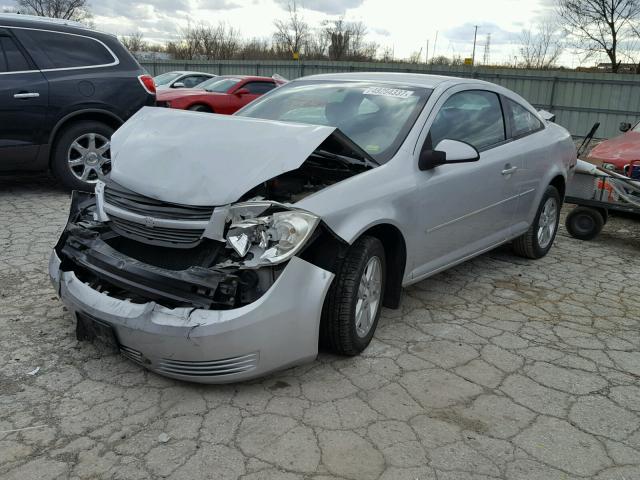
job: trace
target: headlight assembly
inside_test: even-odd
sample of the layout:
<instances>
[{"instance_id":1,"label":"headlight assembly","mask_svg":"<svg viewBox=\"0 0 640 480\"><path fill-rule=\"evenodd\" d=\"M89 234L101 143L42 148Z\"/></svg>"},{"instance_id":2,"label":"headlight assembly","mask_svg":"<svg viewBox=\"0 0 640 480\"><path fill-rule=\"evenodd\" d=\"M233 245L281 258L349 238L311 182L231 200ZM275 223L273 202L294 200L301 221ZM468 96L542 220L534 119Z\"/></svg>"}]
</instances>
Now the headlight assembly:
<instances>
[{"instance_id":1,"label":"headlight assembly","mask_svg":"<svg viewBox=\"0 0 640 480\"><path fill-rule=\"evenodd\" d=\"M231 207L229 212L232 219L232 223L226 236L227 247L232 248L240 258L246 258L245 265L272 265L286 261L294 255L301 249L312 234L319 222L319 217L303 210L284 210L265 215L264 212L275 205L267 202L238 204Z\"/></svg>"}]
</instances>

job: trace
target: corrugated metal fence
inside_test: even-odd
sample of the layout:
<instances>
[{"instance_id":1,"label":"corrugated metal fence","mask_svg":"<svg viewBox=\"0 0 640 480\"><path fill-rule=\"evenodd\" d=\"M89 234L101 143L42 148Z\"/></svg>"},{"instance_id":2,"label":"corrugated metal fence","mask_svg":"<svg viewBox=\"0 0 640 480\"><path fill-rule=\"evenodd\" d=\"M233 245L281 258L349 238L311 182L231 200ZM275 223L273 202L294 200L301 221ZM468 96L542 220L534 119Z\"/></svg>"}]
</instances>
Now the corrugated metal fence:
<instances>
[{"instance_id":1,"label":"corrugated metal fence","mask_svg":"<svg viewBox=\"0 0 640 480\"><path fill-rule=\"evenodd\" d=\"M194 70L220 74L243 74L271 76L276 73L290 79L321 73L372 71L426 73L464 77L473 77L502 85L520 94L536 107L548 110L556 114L557 122L565 127L575 136L584 136L595 122L602 123L596 137L608 138L619 134L618 126L621 121L634 122L640 118L640 75L619 75L603 73L590 73L509 69L432 66L416 64L402 64L314 61L303 62L289 61L229 61L174 61L140 62L153 75L173 70Z\"/></svg>"}]
</instances>

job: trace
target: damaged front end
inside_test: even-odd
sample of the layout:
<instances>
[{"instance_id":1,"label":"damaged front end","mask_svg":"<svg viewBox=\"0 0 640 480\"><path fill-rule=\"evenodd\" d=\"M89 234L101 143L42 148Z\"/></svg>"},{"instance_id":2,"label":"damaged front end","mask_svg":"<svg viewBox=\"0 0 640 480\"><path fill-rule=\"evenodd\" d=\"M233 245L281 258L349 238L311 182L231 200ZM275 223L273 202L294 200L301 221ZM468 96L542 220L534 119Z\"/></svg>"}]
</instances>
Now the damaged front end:
<instances>
[{"instance_id":1,"label":"damaged front end","mask_svg":"<svg viewBox=\"0 0 640 480\"><path fill-rule=\"evenodd\" d=\"M244 202L209 210L198 208L191 211L191 217L209 215L209 220L184 220L190 207L166 204L149 199L146 203L138 196L136 203L139 213L133 207L133 193L112 183L99 183L95 195L74 192L69 221L54 250L61 260L61 271L73 271L78 278L97 291L107 293L110 297L137 303L153 301L170 308L186 307L216 310L238 308L253 302L262 296L274 283L291 257L299 252L316 231L321 219L312 214L273 202L262 201ZM127 209L123 208L126 201L130 202Z\"/></svg>"}]
</instances>

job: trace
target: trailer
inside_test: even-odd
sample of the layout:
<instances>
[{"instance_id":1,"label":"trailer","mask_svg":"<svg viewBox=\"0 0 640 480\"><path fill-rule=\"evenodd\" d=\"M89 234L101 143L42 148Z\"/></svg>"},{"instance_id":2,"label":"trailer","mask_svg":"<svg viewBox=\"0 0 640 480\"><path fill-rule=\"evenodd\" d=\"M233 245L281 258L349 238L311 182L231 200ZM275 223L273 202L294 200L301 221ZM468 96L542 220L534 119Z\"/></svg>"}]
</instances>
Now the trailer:
<instances>
[{"instance_id":1,"label":"trailer","mask_svg":"<svg viewBox=\"0 0 640 480\"><path fill-rule=\"evenodd\" d=\"M579 159L573 177L567 187L565 203L578 205L566 217L565 225L571 236L584 240L591 240L599 234L608 219L609 211L617 211L631 213L640 215L640 181L593 165Z\"/></svg>"}]
</instances>

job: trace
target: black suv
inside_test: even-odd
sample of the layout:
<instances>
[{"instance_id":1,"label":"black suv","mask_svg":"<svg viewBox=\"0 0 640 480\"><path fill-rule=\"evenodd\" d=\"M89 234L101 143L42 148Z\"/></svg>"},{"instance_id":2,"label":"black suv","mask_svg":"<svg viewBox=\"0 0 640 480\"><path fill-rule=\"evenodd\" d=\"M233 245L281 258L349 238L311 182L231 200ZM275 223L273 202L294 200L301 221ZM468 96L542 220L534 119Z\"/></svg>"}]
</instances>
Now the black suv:
<instances>
[{"instance_id":1,"label":"black suv","mask_svg":"<svg viewBox=\"0 0 640 480\"><path fill-rule=\"evenodd\" d=\"M24 15L0 14L0 171L43 170L50 168L66 186L77 189L92 189L100 174L108 173L110 166L110 137L119 126L144 105L155 105L155 87L153 81L115 36L88 29L77 23Z\"/></svg>"}]
</instances>

